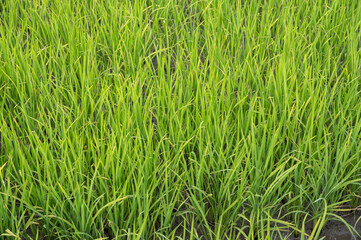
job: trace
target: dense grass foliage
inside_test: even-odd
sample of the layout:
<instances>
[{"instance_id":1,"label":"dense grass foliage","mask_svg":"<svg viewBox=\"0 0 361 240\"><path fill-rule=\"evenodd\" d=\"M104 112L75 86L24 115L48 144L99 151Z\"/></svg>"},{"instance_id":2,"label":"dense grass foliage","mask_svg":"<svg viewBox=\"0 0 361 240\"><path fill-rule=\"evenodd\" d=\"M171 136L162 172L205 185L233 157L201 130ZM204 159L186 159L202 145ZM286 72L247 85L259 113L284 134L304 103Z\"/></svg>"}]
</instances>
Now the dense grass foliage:
<instances>
[{"instance_id":1,"label":"dense grass foliage","mask_svg":"<svg viewBox=\"0 0 361 240\"><path fill-rule=\"evenodd\" d=\"M361 161L361 2L345 0L271 0L267 1L245 0L230 1L146 0L119 1L109 0L0 0L0 235L5 238L30 239L273 239L282 233L319 240L321 230L330 219L342 220L337 213L342 206L350 209L360 205ZM313 224L312 232L306 232L306 224Z\"/></svg>"}]
</instances>

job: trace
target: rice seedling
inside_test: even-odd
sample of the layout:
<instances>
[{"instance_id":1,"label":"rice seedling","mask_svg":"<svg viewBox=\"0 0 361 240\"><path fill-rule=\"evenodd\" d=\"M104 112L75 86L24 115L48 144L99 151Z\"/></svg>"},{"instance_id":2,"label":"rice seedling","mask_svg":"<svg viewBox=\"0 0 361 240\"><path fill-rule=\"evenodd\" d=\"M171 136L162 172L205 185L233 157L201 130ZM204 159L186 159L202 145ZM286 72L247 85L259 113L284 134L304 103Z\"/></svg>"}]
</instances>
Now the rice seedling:
<instances>
[{"instance_id":1,"label":"rice seedling","mask_svg":"<svg viewBox=\"0 0 361 240\"><path fill-rule=\"evenodd\" d=\"M360 202L361 160L361 4L357 1L335 0L330 1L280 0L259 1L249 0L228 1L224 0L199 1L133 0L129 1L95 0L1 0L0 8L0 238L27 239L294 239L321 239L330 219L343 222L351 234L358 235L357 226L348 223L339 213L346 211L357 212Z\"/></svg>"}]
</instances>

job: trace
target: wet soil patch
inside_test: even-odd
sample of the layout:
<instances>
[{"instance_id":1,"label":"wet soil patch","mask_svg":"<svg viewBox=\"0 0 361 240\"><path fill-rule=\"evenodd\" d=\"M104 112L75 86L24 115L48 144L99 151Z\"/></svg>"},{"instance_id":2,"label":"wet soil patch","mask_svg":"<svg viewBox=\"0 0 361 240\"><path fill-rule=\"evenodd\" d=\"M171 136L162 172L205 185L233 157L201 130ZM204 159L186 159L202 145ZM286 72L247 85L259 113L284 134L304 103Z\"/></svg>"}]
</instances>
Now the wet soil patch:
<instances>
[{"instance_id":1,"label":"wet soil patch","mask_svg":"<svg viewBox=\"0 0 361 240\"><path fill-rule=\"evenodd\" d=\"M354 232L355 237L351 234L350 230L347 227L343 222L339 221L332 220L328 222L324 228L321 233L321 237L325 236L324 240L353 240L358 239L356 240L361 240L361 238L356 235L358 234L356 233L361 234L361 222L357 222L361 215L361 211L356 211L356 212L349 214L345 216L340 215L346 222L355 228L356 232Z\"/></svg>"},{"instance_id":2,"label":"wet soil patch","mask_svg":"<svg viewBox=\"0 0 361 240\"><path fill-rule=\"evenodd\" d=\"M361 216L361 210L351 212L347 213L337 214L339 216L348 224L352 226L356 231L353 235L348 227L342 221L338 220L330 220L328 221L318 237L318 239L331 240L361 240L361 239L357 234L361 235L361 221L357 221ZM277 237L274 239L301 240L301 236L295 237L291 232L284 232L281 237ZM314 229L311 221L305 227L305 231L309 236ZM305 237L306 240L311 238Z\"/></svg>"}]
</instances>

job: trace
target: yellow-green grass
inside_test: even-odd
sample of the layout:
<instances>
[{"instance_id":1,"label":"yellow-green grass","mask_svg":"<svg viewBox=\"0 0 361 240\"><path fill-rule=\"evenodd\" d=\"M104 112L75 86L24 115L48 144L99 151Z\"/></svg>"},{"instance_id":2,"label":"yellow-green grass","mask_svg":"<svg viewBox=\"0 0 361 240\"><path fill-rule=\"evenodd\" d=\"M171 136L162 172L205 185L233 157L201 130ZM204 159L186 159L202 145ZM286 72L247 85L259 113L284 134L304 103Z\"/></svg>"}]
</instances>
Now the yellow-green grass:
<instances>
[{"instance_id":1,"label":"yellow-green grass","mask_svg":"<svg viewBox=\"0 0 361 240\"><path fill-rule=\"evenodd\" d=\"M354 0L234 0L173 0L0 0L0 234L2 238L18 239L273 239L283 232L305 239L319 239L321 230L330 219L342 220L337 213L341 207L354 208L360 203L361 163L361 49L361 2ZM313 232L306 232L306 224L313 224Z\"/></svg>"}]
</instances>

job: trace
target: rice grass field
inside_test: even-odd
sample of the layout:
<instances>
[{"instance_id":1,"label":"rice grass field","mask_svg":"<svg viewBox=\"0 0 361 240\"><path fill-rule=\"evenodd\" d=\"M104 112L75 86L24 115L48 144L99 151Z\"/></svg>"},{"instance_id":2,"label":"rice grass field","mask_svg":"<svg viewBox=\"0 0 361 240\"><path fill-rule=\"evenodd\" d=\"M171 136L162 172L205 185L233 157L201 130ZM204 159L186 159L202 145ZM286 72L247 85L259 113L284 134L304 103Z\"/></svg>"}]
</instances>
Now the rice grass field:
<instances>
[{"instance_id":1,"label":"rice grass field","mask_svg":"<svg viewBox=\"0 0 361 240\"><path fill-rule=\"evenodd\" d=\"M0 0L0 239L191 239L322 239L325 226L331 221L340 221L357 238L358 217L351 225L342 217L343 213L356 214L361 204L361 2L355 0L125 0Z\"/></svg>"}]
</instances>

